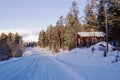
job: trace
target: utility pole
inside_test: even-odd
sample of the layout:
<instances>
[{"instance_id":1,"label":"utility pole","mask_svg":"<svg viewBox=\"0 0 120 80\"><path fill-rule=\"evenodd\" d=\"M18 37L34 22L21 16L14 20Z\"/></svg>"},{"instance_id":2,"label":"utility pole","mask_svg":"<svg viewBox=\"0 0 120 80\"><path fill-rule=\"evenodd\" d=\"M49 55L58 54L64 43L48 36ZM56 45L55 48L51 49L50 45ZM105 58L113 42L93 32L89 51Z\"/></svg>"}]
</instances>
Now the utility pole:
<instances>
[{"instance_id":1,"label":"utility pole","mask_svg":"<svg viewBox=\"0 0 120 80\"><path fill-rule=\"evenodd\" d=\"M104 6L105 16L105 21L106 33L106 53L104 54L105 58L109 49L108 48L108 23L107 12L106 5Z\"/></svg>"}]
</instances>

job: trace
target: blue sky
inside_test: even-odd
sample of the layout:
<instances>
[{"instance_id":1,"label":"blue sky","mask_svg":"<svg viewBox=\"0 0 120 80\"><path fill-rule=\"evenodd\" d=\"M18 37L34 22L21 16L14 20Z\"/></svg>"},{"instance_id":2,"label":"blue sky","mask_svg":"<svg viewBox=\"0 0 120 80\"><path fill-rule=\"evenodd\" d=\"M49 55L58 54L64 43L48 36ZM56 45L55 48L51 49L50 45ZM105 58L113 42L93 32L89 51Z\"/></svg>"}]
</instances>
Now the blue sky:
<instances>
[{"instance_id":1,"label":"blue sky","mask_svg":"<svg viewBox=\"0 0 120 80\"><path fill-rule=\"evenodd\" d=\"M71 5L72 1L75 1L73 0L0 0L0 30L4 31L10 29L14 30L18 29L22 31L23 29L23 31L27 30L34 31L39 31L43 29L46 29L50 24L54 25L59 17L59 16L63 15L65 17L68 12L69 12ZM83 11L86 4L86 1L88 0L75 0L78 4L79 9L80 13L80 17L81 16L83 15Z\"/></svg>"}]
</instances>

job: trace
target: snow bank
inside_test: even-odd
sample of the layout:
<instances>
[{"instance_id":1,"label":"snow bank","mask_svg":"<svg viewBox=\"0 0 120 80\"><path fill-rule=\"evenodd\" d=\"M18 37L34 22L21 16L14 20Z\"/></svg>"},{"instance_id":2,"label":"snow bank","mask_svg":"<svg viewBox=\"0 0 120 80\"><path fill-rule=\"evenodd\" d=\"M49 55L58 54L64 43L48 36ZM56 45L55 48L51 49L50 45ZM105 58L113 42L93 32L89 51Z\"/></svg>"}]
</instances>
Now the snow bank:
<instances>
[{"instance_id":1,"label":"snow bank","mask_svg":"<svg viewBox=\"0 0 120 80\"><path fill-rule=\"evenodd\" d=\"M89 48L76 48L72 50L69 52L64 52L60 54L57 55L57 58L60 59L64 61L66 61L66 63L72 63L73 65L82 66L80 65L95 66L105 66L109 65L115 60L116 56L117 54L118 56L118 52L117 51L113 51L114 46L113 46L109 44L108 43L109 48L109 52L107 53L107 57L105 58L106 57L102 57L104 56L104 52L106 44L106 42L102 42L98 43L94 45ZM94 51L92 51L92 49L94 46ZM64 53L66 54L63 54Z\"/></svg>"},{"instance_id":2,"label":"snow bank","mask_svg":"<svg viewBox=\"0 0 120 80\"><path fill-rule=\"evenodd\" d=\"M104 51L106 47L106 42L100 42L90 47L90 49L94 47L96 51L97 50L101 50ZM112 45L108 43L108 47L109 51L113 51L114 48L116 48Z\"/></svg>"}]
</instances>

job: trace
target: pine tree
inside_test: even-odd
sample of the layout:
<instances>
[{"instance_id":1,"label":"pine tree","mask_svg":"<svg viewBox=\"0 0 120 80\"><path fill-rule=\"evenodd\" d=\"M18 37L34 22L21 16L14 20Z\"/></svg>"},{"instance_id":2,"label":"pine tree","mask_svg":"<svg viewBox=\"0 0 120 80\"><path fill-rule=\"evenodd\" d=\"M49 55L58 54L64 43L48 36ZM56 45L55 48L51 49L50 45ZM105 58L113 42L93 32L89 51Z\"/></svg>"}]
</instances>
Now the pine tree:
<instances>
[{"instance_id":1,"label":"pine tree","mask_svg":"<svg viewBox=\"0 0 120 80\"><path fill-rule=\"evenodd\" d=\"M68 49L70 50L75 47L75 38L78 31L82 31L83 30L83 26L80 24L78 16L79 12L77 5L77 2L73 1L72 4L72 8L71 6L70 11L66 16L66 18L65 18L62 16L61 15L57 21L55 26L50 25L47 29L46 31L40 31L39 35L38 44L39 46L44 48L45 47L50 47L48 48L54 51L54 52L58 52L60 48L61 50L61 48L64 49Z\"/></svg>"},{"instance_id":2,"label":"pine tree","mask_svg":"<svg viewBox=\"0 0 120 80\"><path fill-rule=\"evenodd\" d=\"M65 45L66 49L70 50L74 48L75 48L75 43L76 31L73 27L67 27L65 33Z\"/></svg>"},{"instance_id":3,"label":"pine tree","mask_svg":"<svg viewBox=\"0 0 120 80\"><path fill-rule=\"evenodd\" d=\"M9 49L7 43L7 35L3 33L2 33L0 37L0 60L4 60L9 58Z\"/></svg>"},{"instance_id":4,"label":"pine tree","mask_svg":"<svg viewBox=\"0 0 120 80\"><path fill-rule=\"evenodd\" d=\"M66 20L65 25L66 23L65 28L65 35L64 40L65 48L70 50L74 48L75 46L75 39L77 32L82 30L81 26L80 28L80 23L78 17L79 10L78 9L77 4L74 0L72 3L72 6L69 13L68 13L66 17Z\"/></svg>"},{"instance_id":5,"label":"pine tree","mask_svg":"<svg viewBox=\"0 0 120 80\"><path fill-rule=\"evenodd\" d=\"M22 38L17 32L14 36L14 43L12 53L12 57L18 57L22 56L24 49L23 40L22 42Z\"/></svg>"},{"instance_id":6,"label":"pine tree","mask_svg":"<svg viewBox=\"0 0 120 80\"><path fill-rule=\"evenodd\" d=\"M73 27L75 27L73 28L77 31L75 32L82 31L83 30L79 21L79 17L78 16L79 12L78 5L76 1L74 1L72 2L72 6L70 10L70 11L67 16L68 24Z\"/></svg>"},{"instance_id":7,"label":"pine tree","mask_svg":"<svg viewBox=\"0 0 120 80\"><path fill-rule=\"evenodd\" d=\"M98 24L98 29L101 31L106 32L105 25L105 14L104 16L105 12L104 8L105 2L105 0L99 0L99 3L97 9L98 7L98 14L97 18Z\"/></svg>"},{"instance_id":8,"label":"pine tree","mask_svg":"<svg viewBox=\"0 0 120 80\"><path fill-rule=\"evenodd\" d=\"M48 26L46 31L47 41L47 45L51 51L52 47L52 42L53 30L53 26L51 25L49 26Z\"/></svg>"},{"instance_id":9,"label":"pine tree","mask_svg":"<svg viewBox=\"0 0 120 80\"><path fill-rule=\"evenodd\" d=\"M9 49L9 56L12 57L12 53L14 44L14 34L11 33L11 31L8 35L7 42Z\"/></svg>"},{"instance_id":10,"label":"pine tree","mask_svg":"<svg viewBox=\"0 0 120 80\"><path fill-rule=\"evenodd\" d=\"M117 36L120 35L120 1L118 0L110 0L109 3L109 9L108 10L109 14L108 18L109 16L109 23L110 27L109 31L111 32L112 38L114 41L120 41L120 37Z\"/></svg>"},{"instance_id":11,"label":"pine tree","mask_svg":"<svg viewBox=\"0 0 120 80\"><path fill-rule=\"evenodd\" d=\"M96 22L97 21L96 16L93 9L94 9L94 3L91 3L94 1L92 0L90 4L88 0L88 3L85 8L84 13L85 11L85 17L86 23L85 30L90 31L91 27L92 28L95 30L97 30L96 25L97 25Z\"/></svg>"},{"instance_id":12,"label":"pine tree","mask_svg":"<svg viewBox=\"0 0 120 80\"><path fill-rule=\"evenodd\" d=\"M15 35L10 32L8 35L7 35L3 33L0 35L0 60L10 59L8 58L12 57L18 57L22 56L23 53L25 48L22 40L22 38L17 32Z\"/></svg>"},{"instance_id":13,"label":"pine tree","mask_svg":"<svg viewBox=\"0 0 120 80\"><path fill-rule=\"evenodd\" d=\"M44 30L42 30L39 34L39 40L38 44L39 46L44 48L45 46L46 48L46 34Z\"/></svg>"}]
</instances>

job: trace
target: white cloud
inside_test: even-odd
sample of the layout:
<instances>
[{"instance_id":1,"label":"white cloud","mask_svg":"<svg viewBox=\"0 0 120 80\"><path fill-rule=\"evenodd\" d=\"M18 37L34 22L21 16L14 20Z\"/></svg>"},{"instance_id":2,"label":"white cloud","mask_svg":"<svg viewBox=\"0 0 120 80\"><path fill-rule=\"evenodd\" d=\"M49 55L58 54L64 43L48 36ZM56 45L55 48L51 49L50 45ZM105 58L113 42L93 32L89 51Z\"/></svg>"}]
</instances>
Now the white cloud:
<instances>
[{"instance_id":1,"label":"white cloud","mask_svg":"<svg viewBox=\"0 0 120 80\"><path fill-rule=\"evenodd\" d=\"M38 37L39 31L32 30L18 29L3 29L5 30L0 30L0 34L4 32L4 33L8 34L10 32L14 33L18 33L22 36L24 41L30 41L28 42L34 41L38 41Z\"/></svg>"}]
</instances>

